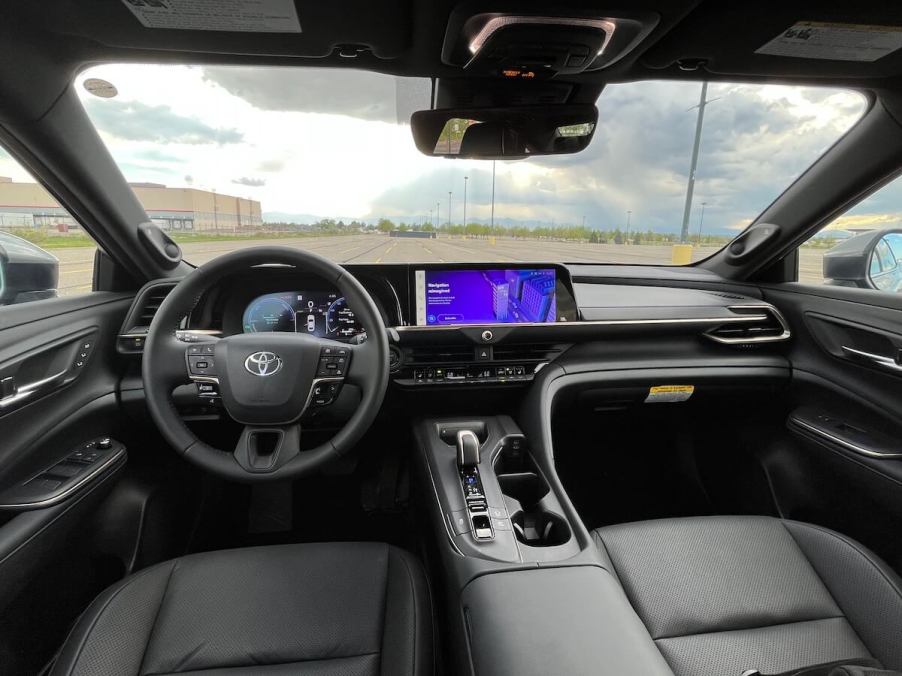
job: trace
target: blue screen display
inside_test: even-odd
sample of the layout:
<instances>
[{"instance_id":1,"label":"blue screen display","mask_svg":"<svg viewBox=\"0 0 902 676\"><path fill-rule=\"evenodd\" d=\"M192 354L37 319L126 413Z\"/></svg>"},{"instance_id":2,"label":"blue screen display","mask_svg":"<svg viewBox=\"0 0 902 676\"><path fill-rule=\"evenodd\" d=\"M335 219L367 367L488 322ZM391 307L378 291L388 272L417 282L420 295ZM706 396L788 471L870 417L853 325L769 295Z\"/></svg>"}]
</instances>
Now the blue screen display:
<instances>
[{"instance_id":1,"label":"blue screen display","mask_svg":"<svg viewBox=\"0 0 902 676\"><path fill-rule=\"evenodd\" d=\"M557 321L556 297L556 275L554 269L538 268L534 269L448 270L425 270L418 282L419 323L427 325L448 325L498 323L553 323Z\"/></svg>"}]
</instances>

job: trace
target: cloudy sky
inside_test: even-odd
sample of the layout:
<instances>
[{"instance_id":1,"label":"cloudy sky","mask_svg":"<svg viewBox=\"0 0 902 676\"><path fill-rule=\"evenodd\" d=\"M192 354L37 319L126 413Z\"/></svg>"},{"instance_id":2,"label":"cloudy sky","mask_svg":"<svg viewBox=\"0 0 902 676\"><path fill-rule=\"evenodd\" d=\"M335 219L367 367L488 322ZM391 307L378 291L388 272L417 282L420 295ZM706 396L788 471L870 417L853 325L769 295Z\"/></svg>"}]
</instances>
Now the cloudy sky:
<instances>
[{"instance_id":1,"label":"cloudy sky","mask_svg":"<svg viewBox=\"0 0 902 676\"><path fill-rule=\"evenodd\" d=\"M421 223L440 202L440 220L447 221L448 191L452 192L452 220L461 221L464 176L468 176L468 217L489 220L492 162L428 158L416 151L406 122L413 109L427 107L429 84L358 71L122 65L96 67L79 77L79 91L90 115L128 180L210 189L260 200L265 213L372 219L383 217ZM590 149L576 155L497 163L495 218L535 225L584 223L596 228L622 227L630 210L634 227L672 233L680 227L700 84L649 82L607 87L599 99L599 125ZM865 101L856 94L833 90L771 86L712 85L709 90L691 227L697 229L701 203L705 201L704 231L728 233L744 226L862 115ZM80 83L91 76L111 81L120 93L110 100L86 93ZM892 219L901 208L898 189L879 207Z\"/></svg>"}]
</instances>

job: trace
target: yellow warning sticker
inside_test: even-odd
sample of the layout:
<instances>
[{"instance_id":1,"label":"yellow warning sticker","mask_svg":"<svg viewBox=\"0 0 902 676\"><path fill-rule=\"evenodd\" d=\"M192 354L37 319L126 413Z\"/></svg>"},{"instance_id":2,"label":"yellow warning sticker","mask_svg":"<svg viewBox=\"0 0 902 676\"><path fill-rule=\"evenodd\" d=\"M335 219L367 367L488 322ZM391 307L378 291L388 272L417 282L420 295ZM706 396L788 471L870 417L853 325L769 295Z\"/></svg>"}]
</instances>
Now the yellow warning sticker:
<instances>
[{"instance_id":1,"label":"yellow warning sticker","mask_svg":"<svg viewBox=\"0 0 902 676\"><path fill-rule=\"evenodd\" d=\"M695 389L695 385L661 385L650 387L644 403L669 403L686 401L691 397Z\"/></svg>"}]
</instances>

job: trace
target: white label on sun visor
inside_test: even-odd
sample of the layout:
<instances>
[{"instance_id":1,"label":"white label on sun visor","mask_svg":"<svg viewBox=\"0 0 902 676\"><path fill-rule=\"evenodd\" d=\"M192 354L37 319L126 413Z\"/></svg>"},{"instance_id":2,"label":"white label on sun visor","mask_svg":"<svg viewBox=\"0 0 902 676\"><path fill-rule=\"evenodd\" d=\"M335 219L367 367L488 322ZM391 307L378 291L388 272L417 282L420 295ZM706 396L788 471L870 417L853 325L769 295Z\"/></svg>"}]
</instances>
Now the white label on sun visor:
<instances>
[{"instance_id":1,"label":"white label on sun visor","mask_svg":"<svg viewBox=\"0 0 902 676\"><path fill-rule=\"evenodd\" d=\"M797 22L780 35L755 51L759 54L815 59L872 62L902 47L902 27L815 22Z\"/></svg>"},{"instance_id":2,"label":"white label on sun visor","mask_svg":"<svg viewBox=\"0 0 902 676\"><path fill-rule=\"evenodd\" d=\"M694 385L662 385L649 387L649 392L644 403L670 403L686 401L691 397L695 389Z\"/></svg>"},{"instance_id":3,"label":"white label on sun visor","mask_svg":"<svg viewBox=\"0 0 902 676\"><path fill-rule=\"evenodd\" d=\"M301 33L301 28L293 0L121 0L146 28L238 32Z\"/></svg>"}]
</instances>

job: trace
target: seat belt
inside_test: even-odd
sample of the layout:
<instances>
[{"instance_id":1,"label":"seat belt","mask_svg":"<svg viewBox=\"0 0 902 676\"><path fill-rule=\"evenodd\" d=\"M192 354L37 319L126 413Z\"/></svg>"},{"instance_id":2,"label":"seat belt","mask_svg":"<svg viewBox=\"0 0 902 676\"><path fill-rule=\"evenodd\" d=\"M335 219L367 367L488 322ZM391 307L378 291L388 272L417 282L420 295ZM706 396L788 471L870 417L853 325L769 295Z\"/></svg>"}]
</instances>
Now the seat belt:
<instances>
[{"instance_id":1,"label":"seat belt","mask_svg":"<svg viewBox=\"0 0 902 676\"><path fill-rule=\"evenodd\" d=\"M765 674L756 669L749 669L742 672L740 676L902 676L902 672L883 669L879 662L871 658L860 658L862 659L843 660L772 674Z\"/></svg>"}]
</instances>

